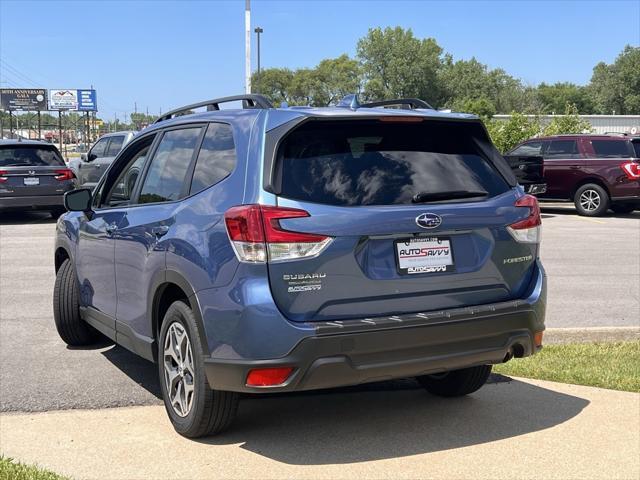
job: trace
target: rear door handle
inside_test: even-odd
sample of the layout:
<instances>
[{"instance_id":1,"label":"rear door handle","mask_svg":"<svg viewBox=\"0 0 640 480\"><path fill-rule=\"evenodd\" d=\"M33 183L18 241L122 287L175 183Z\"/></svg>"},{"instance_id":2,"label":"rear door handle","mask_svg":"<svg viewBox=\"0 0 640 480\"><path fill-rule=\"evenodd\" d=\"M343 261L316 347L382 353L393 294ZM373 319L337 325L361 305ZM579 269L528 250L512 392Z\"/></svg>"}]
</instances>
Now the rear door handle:
<instances>
[{"instance_id":1,"label":"rear door handle","mask_svg":"<svg viewBox=\"0 0 640 480\"><path fill-rule=\"evenodd\" d=\"M582 167L578 166L577 166L573 165L575 166L570 166L570 169L577 170L578 170Z\"/></svg>"},{"instance_id":2,"label":"rear door handle","mask_svg":"<svg viewBox=\"0 0 640 480\"><path fill-rule=\"evenodd\" d=\"M159 225L161 226L156 226L152 228L152 233L157 237L161 237L165 235L169 230L169 226L163 225Z\"/></svg>"}]
</instances>

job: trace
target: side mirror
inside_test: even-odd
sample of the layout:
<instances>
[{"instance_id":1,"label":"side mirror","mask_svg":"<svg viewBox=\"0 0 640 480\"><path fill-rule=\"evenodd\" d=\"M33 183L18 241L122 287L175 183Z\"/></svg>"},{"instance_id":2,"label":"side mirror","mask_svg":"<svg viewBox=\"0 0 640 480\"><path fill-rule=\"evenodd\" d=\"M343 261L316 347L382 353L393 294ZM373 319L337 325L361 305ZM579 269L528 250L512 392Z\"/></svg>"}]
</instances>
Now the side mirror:
<instances>
[{"instance_id":1,"label":"side mirror","mask_svg":"<svg viewBox=\"0 0 640 480\"><path fill-rule=\"evenodd\" d=\"M78 189L67 192L64 196L64 206L69 211L91 212L92 208L92 193L90 189L86 188Z\"/></svg>"},{"instance_id":2,"label":"side mirror","mask_svg":"<svg viewBox=\"0 0 640 480\"><path fill-rule=\"evenodd\" d=\"M81 160L86 162L87 160L87 154L85 153L81 153L80 158Z\"/></svg>"},{"instance_id":3,"label":"side mirror","mask_svg":"<svg viewBox=\"0 0 640 480\"><path fill-rule=\"evenodd\" d=\"M90 162L96 159L97 157L97 155L91 152L87 154L87 161Z\"/></svg>"}]
</instances>

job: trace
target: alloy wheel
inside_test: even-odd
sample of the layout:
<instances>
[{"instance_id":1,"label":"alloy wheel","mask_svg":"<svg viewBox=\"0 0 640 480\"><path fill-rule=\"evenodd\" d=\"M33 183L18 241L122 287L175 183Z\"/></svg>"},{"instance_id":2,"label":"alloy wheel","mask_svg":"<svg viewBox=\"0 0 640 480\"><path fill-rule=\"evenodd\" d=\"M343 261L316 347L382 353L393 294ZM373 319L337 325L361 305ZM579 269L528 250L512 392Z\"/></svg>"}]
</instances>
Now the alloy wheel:
<instances>
[{"instance_id":1,"label":"alloy wheel","mask_svg":"<svg viewBox=\"0 0 640 480\"><path fill-rule=\"evenodd\" d=\"M187 416L191 410L194 396L194 365L191 344L184 326L176 321L169 326L165 337L163 357L165 384L170 403L175 413L181 417Z\"/></svg>"},{"instance_id":2,"label":"alloy wheel","mask_svg":"<svg viewBox=\"0 0 640 480\"><path fill-rule=\"evenodd\" d=\"M599 193L595 190L588 189L581 193L579 200L581 207L586 211L592 212L598 209L601 203L601 198Z\"/></svg>"}]
</instances>

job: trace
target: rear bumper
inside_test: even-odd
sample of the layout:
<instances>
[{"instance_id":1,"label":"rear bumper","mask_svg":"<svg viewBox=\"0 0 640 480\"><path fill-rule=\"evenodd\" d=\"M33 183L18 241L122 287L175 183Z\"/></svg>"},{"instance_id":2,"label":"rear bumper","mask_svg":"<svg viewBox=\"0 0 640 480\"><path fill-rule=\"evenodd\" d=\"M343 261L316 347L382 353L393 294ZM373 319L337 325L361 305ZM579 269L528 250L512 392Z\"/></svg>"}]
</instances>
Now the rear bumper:
<instances>
[{"instance_id":1,"label":"rear bumper","mask_svg":"<svg viewBox=\"0 0 640 480\"><path fill-rule=\"evenodd\" d=\"M477 365L501 363L508 355L527 356L536 353L534 334L543 330L546 304L546 284L541 266L528 296L524 299L465 308L398 316L339 322L318 322L314 336L304 338L286 355L280 358L261 360L205 358L205 371L211 388L221 390L247 392L280 392L329 388L434 373ZM245 383L249 371L255 368L287 366L296 368L284 384L273 387L248 387Z\"/></svg>"},{"instance_id":2,"label":"rear bumper","mask_svg":"<svg viewBox=\"0 0 640 480\"><path fill-rule=\"evenodd\" d=\"M37 209L58 208L64 206L64 197L63 193L58 195L27 196L5 197L0 197L0 209L5 210L20 210Z\"/></svg>"}]
</instances>

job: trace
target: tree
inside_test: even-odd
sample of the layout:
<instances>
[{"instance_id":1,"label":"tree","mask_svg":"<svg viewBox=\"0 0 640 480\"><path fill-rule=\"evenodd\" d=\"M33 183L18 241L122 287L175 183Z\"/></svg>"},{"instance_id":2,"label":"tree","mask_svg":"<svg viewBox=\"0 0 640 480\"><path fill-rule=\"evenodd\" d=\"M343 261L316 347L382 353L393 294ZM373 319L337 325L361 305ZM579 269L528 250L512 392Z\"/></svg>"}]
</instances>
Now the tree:
<instances>
[{"instance_id":1,"label":"tree","mask_svg":"<svg viewBox=\"0 0 640 480\"><path fill-rule=\"evenodd\" d=\"M579 117L578 110L576 105L567 103L565 107L564 115L554 117L549 124L544 127L543 132L544 135L574 134L579 133L588 133L592 131L592 127L589 122Z\"/></svg>"},{"instance_id":2,"label":"tree","mask_svg":"<svg viewBox=\"0 0 640 480\"><path fill-rule=\"evenodd\" d=\"M575 105L579 113L590 113L593 109L593 103L589 95L586 87L576 85L569 82L560 82L550 85L543 82L537 88L535 92L538 102L541 107L541 112L547 114L558 114L564 111L567 104Z\"/></svg>"},{"instance_id":3,"label":"tree","mask_svg":"<svg viewBox=\"0 0 640 480\"><path fill-rule=\"evenodd\" d=\"M503 153L511 149L521 142L539 135L541 131L541 125L538 117L530 118L520 113L513 112L508 120L493 120L487 123L487 128L493 142L499 150Z\"/></svg>"},{"instance_id":4,"label":"tree","mask_svg":"<svg viewBox=\"0 0 640 480\"><path fill-rule=\"evenodd\" d=\"M633 47L628 44L616 59L613 64L609 65L603 62L598 63L594 68L590 84L588 90L593 100L597 112L603 114L640 114L640 47Z\"/></svg>"},{"instance_id":5,"label":"tree","mask_svg":"<svg viewBox=\"0 0 640 480\"><path fill-rule=\"evenodd\" d=\"M290 102L291 86L294 74L289 68L270 68L261 70L260 74L254 73L252 76L252 82L255 92L263 94L276 104L283 102Z\"/></svg>"},{"instance_id":6,"label":"tree","mask_svg":"<svg viewBox=\"0 0 640 480\"><path fill-rule=\"evenodd\" d=\"M440 103L442 94L437 75L442 62L442 48L431 38L421 40L415 37L410 29L406 30L400 27L392 28L388 27L383 30L379 28L370 29L365 37L359 40L357 46L357 56L361 63L365 83L364 90L365 99L380 100L409 97L421 98L435 105Z\"/></svg>"}]
</instances>

